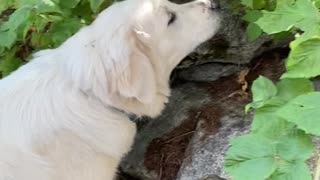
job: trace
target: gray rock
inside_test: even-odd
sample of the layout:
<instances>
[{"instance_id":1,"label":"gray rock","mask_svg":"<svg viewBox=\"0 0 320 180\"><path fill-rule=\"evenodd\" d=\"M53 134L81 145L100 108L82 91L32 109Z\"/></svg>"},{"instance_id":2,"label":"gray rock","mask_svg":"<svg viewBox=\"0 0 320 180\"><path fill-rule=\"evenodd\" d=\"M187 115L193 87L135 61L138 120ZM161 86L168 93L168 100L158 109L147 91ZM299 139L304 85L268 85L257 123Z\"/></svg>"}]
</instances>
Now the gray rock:
<instances>
[{"instance_id":1,"label":"gray rock","mask_svg":"<svg viewBox=\"0 0 320 180\"><path fill-rule=\"evenodd\" d=\"M222 77L228 76L244 69L244 66L232 64L212 63L207 63L209 64L198 65L200 66L195 66L185 69L178 70L176 73L176 78L183 80L192 81L198 81L196 82L203 81L207 82L210 81L214 81Z\"/></svg>"},{"instance_id":2,"label":"gray rock","mask_svg":"<svg viewBox=\"0 0 320 180\"><path fill-rule=\"evenodd\" d=\"M229 146L230 139L234 138L247 133L249 129L251 123L251 119L245 116L244 117L244 112L239 109L239 107L233 106L226 107L227 108L234 112L229 114L224 112L224 116L220 118L221 127L219 129L218 133L209 136L203 139L204 130L202 128L198 128L189 147L190 151L190 155L186 158L180 169L177 180L199 180L206 179L206 177L215 176L215 178L228 178L223 169L225 154ZM200 119L199 124L203 123Z\"/></svg>"},{"instance_id":3,"label":"gray rock","mask_svg":"<svg viewBox=\"0 0 320 180\"><path fill-rule=\"evenodd\" d=\"M144 180L153 180L157 179L157 174L149 170L144 166L145 156L149 143L154 139L158 138L171 131L176 127L180 125L188 116L189 110L196 109L202 106L210 100L208 93L201 89L196 87L193 83L190 83L174 88L173 88L169 103L163 113L159 118L152 120L148 120L148 122L140 128L139 132L136 138L136 142L133 147L133 150L122 163L121 168L127 173L131 174Z\"/></svg>"},{"instance_id":4,"label":"gray rock","mask_svg":"<svg viewBox=\"0 0 320 180\"><path fill-rule=\"evenodd\" d=\"M123 162L121 166L123 171L132 176L142 180L210 180L229 179L223 170L224 159L224 155L228 147L230 139L248 132L251 123L252 115L245 115L243 111L245 106L250 100L249 96L245 92L241 79L244 71L230 75L229 74L237 70L238 66L223 67L216 64L208 64L178 71L176 76L170 101L162 115L158 118L153 120L147 120L139 126L139 130L133 150ZM256 61L246 79L249 83L259 75L261 74L274 80L278 79L283 71L283 63L278 56L268 56ZM193 82L178 81L180 80L189 80ZM240 66L239 70L245 67Z\"/></svg>"},{"instance_id":5,"label":"gray rock","mask_svg":"<svg viewBox=\"0 0 320 180\"><path fill-rule=\"evenodd\" d=\"M187 68L191 66L212 62L232 63L237 64L244 64L248 63L255 57L266 51L274 48L287 46L288 42L292 40L292 37L281 41L276 42L272 40L271 36L265 35L252 42L249 42L247 37L246 30L246 22L241 20L242 15L238 15L234 14L227 8L230 4L230 0L220 0L221 4L224 8L221 12L222 18L222 24L218 34L210 40L197 48L195 52L188 56L177 68ZM190 0L172 0L175 2L182 3Z\"/></svg>"}]
</instances>

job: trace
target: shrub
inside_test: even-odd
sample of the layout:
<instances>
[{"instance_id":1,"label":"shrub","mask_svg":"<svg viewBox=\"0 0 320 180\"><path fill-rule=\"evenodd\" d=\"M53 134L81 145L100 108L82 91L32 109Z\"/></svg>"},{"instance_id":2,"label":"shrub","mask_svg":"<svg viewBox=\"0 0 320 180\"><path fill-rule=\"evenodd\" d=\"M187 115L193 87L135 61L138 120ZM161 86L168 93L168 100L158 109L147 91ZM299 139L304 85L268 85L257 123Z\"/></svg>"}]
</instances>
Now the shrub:
<instances>
[{"instance_id":1,"label":"shrub","mask_svg":"<svg viewBox=\"0 0 320 180\"><path fill-rule=\"evenodd\" d=\"M29 57L31 53L42 49L55 48L85 25L90 24L94 19L98 12L105 8L112 3L111 0L28 0L2 0L0 4L0 76L6 76L20 66L28 61Z\"/></svg>"},{"instance_id":2,"label":"shrub","mask_svg":"<svg viewBox=\"0 0 320 180\"><path fill-rule=\"evenodd\" d=\"M286 61L286 71L282 76L279 82L275 84L270 80L261 76L252 84L253 102L246 106L246 112L254 108L254 117L251 128L251 133L231 140L231 146L227 152L226 156L225 167L226 172L236 180L312 180L312 175L306 164L306 160L310 159L314 150L314 146L311 139L312 135L320 136L320 92L315 92L313 84L310 80L320 75L320 15L319 11L320 5L320 0L241 0L241 4L245 7L246 14L243 19L249 22L247 30L249 40L254 40L263 33L271 34L275 39L284 37L291 34L295 35L295 40L290 43L290 54ZM319 163L314 174L314 179L319 179L320 170Z\"/></svg>"}]
</instances>

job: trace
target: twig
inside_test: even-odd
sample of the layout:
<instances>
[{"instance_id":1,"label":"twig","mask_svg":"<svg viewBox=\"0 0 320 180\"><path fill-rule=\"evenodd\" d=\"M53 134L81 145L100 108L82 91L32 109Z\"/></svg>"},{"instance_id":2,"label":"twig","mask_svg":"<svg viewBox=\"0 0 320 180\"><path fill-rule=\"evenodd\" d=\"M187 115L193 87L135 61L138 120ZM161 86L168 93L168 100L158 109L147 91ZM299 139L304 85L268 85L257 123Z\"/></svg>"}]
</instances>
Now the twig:
<instances>
[{"instance_id":1,"label":"twig","mask_svg":"<svg viewBox=\"0 0 320 180\"><path fill-rule=\"evenodd\" d=\"M173 141L181 137L191 134L195 132L195 130L191 131L190 131L180 135L172 138L164 142L165 144Z\"/></svg>"},{"instance_id":2,"label":"twig","mask_svg":"<svg viewBox=\"0 0 320 180\"><path fill-rule=\"evenodd\" d=\"M159 180L163 179L162 178L163 170L163 165L164 157L165 157L162 153L161 156L160 165L159 176Z\"/></svg>"}]
</instances>

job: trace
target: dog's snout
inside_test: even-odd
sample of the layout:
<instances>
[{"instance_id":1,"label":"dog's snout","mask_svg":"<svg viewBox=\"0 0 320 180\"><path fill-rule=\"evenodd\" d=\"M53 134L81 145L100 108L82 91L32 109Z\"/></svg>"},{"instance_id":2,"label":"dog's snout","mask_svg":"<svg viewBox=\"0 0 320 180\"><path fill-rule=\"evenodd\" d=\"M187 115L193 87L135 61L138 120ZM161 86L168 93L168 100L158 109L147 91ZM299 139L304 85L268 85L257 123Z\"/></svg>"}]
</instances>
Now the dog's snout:
<instances>
[{"instance_id":1,"label":"dog's snout","mask_svg":"<svg viewBox=\"0 0 320 180\"><path fill-rule=\"evenodd\" d=\"M220 5L219 0L200 0L200 4L202 4L202 5L211 9L220 9Z\"/></svg>"}]
</instances>

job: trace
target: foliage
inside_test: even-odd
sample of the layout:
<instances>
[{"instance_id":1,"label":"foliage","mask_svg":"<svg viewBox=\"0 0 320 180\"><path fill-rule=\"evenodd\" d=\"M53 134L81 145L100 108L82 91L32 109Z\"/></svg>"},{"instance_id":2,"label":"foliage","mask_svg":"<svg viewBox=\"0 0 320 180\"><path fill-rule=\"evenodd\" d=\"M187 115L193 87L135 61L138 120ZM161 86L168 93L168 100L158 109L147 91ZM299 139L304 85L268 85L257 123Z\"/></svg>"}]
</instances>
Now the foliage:
<instances>
[{"instance_id":1,"label":"foliage","mask_svg":"<svg viewBox=\"0 0 320 180\"><path fill-rule=\"evenodd\" d=\"M0 77L7 75L24 63L27 62L29 55L33 52L48 48L54 48L58 46L82 27L92 22L99 11L100 11L112 3L112 0L104 1L106 0L0 0Z\"/></svg>"},{"instance_id":2,"label":"foliage","mask_svg":"<svg viewBox=\"0 0 320 180\"><path fill-rule=\"evenodd\" d=\"M314 150L311 139L312 135L320 136L320 92L315 91L311 79L320 75L320 0L241 0L241 4L245 7L246 14L243 19L249 22L247 30L249 40L253 41L264 33L270 34L276 39L281 36L295 35L295 40L290 43L291 50L288 58L286 62L286 67L287 71L283 74L280 81L275 84L270 80L261 76L252 84L253 102L246 106L246 110L255 109L251 131L249 134L231 140L231 146L227 152L225 166L226 172L236 180L285 180L312 180L311 173L306 164L306 160L309 160ZM313 179L319 179L318 176Z\"/></svg>"}]
</instances>

